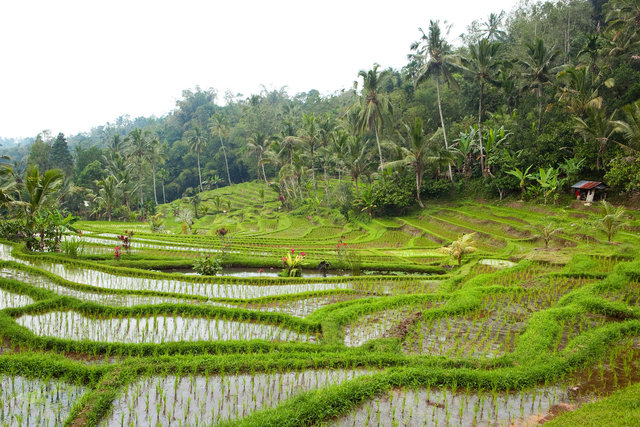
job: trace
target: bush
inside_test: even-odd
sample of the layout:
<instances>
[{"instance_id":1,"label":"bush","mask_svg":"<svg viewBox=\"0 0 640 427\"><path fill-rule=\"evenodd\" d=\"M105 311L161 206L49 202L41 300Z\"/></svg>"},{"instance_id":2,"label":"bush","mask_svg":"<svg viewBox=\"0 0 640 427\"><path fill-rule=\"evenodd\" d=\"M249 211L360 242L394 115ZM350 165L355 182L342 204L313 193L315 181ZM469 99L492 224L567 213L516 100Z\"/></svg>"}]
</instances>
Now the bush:
<instances>
[{"instance_id":1,"label":"bush","mask_svg":"<svg viewBox=\"0 0 640 427\"><path fill-rule=\"evenodd\" d=\"M222 257L219 256L203 255L195 259L193 267L194 271L202 275L214 276L218 274L222 271Z\"/></svg>"}]
</instances>

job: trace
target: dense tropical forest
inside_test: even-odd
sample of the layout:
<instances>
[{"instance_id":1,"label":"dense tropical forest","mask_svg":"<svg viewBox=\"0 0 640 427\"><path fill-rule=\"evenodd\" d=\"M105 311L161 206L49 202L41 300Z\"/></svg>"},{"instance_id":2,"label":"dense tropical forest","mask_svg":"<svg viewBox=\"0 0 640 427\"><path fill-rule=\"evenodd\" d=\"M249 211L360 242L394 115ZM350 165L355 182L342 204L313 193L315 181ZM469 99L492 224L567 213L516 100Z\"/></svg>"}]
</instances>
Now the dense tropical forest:
<instances>
[{"instance_id":1,"label":"dense tropical forest","mask_svg":"<svg viewBox=\"0 0 640 427\"><path fill-rule=\"evenodd\" d=\"M640 180L640 4L639 0L523 2L510 13L492 13L475 21L456 39L445 21L427 20L407 49L407 64L397 71L376 65L354 72L353 88L322 96L317 90L291 95L283 88L246 96L197 88L184 91L174 110L163 117L122 118L77 136L45 131L28 140L1 139L0 182L0 425L139 426L398 426L477 425L640 426ZM576 200L575 182L584 180L598 200Z\"/></svg>"},{"instance_id":2,"label":"dense tropical forest","mask_svg":"<svg viewBox=\"0 0 640 427\"><path fill-rule=\"evenodd\" d=\"M610 194L623 200L640 190L639 136L640 60L638 53L637 2L613 1L525 2L509 14L495 13L470 25L459 46L453 46L447 23L433 19L417 30L414 44L397 48L407 50L407 63L401 70L383 69L375 63L369 70L354 70L354 87L323 97L315 90L290 96L285 89L265 91L245 98L211 89L185 90L175 109L164 118L123 118L74 137L42 131L29 146L4 147L12 162L7 163L13 182L20 182L30 168L64 170L63 208L87 218L127 218L155 211L154 206L213 188L258 179L273 184L288 209L321 205L341 208L346 214L355 201L370 207L374 215L399 212L434 197L471 194L489 198L518 197L554 202L578 179L604 180L611 188ZM341 185L319 191L317 183L337 178Z\"/></svg>"}]
</instances>

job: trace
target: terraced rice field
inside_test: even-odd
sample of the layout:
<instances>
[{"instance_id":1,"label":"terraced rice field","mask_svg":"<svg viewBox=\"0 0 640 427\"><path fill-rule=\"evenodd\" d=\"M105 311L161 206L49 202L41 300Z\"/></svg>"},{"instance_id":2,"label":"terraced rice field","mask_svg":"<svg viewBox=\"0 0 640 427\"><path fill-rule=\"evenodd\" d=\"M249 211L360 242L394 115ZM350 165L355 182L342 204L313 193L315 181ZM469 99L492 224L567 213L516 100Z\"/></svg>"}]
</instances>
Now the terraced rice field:
<instances>
[{"instance_id":1,"label":"terraced rice field","mask_svg":"<svg viewBox=\"0 0 640 427\"><path fill-rule=\"evenodd\" d=\"M512 204L499 206L477 203L435 205L411 216L342 224L322 214L304 217L278 213L275 198L259 203L254 186L242 184L218 193L231 202L231 211L201 221L202 234L150 233L144 223L82 222L87 251L77 256L29 253L18 243L0 242L0 425L103 425L107 426L186 425L335 425L340 426L531 425L554 418L562 426L563 414L636 383L640 378L640 243L633 223L617 235L613 246L598 231L585 238L591 211L579 212L583 219L569 209ZM225 251L231 264L253 273L242 276L199 276L187 273L195 255ZM292 249L308 252L301 279L261 275L259 268L278 270L281 256ZM465 232L476 232L477 251L464 259L461 266L438 249ZM551 216L562 228L546 251L534 228ZM115 259L112 252L119 233L134 229L132 252ZM342 271L326 278L315 268L323 259ZM228 223L232 235L225 242L213 232Z\"/></svg>"}]
</instances>

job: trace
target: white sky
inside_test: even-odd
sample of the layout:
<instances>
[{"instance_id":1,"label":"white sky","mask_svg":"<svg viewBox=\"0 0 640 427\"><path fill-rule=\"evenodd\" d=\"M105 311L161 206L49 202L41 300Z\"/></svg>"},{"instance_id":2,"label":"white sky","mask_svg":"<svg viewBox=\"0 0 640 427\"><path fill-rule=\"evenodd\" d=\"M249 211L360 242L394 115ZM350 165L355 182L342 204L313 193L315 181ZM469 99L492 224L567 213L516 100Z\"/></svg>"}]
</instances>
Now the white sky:
<instances>
[{"instance_id":1,"label":"white sky","mask_svg":"<svg viewBox=\"0 0 640 427\"><path fill-rule=\"evenodd\" d=\"M399 68L406 64L409 45L419 37L418 27L428 28L429 19L446 20L454 24L449 40L453 41L473 19L486 19L490 12L510 11L517 0L402 0L392 1L364 0L286 1L282 0L258 1L183 1L7 0L0 2L0 137L32 137L43 129L70 134L89 130L125 114L139 116L162 115L173 109L183 89L215 87L219 93L219 104L226 89L246 95L259 92L262 84L271 89L287 86L290 95L315 89L325 94L351 86L360 69L369 69L375 61L383 67Z\"/></svg>"}]
</instances>

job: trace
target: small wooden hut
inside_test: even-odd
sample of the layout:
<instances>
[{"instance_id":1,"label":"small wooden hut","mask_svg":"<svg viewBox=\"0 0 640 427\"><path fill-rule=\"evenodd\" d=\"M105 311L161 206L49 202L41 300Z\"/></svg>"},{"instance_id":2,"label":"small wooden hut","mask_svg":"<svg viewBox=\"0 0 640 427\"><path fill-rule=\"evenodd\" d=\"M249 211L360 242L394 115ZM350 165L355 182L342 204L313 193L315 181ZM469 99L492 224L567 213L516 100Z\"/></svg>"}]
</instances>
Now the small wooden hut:
<instances>
[{"instance_id":1,"label":"small wooden hut","mask_svg":"<svg viewBox=\"0 0 640 427\"><path fill-rule=\"evenodd\" d=\"M609 187L605 184L601 182L595 181L590 181L582 180L571 186L575 193L576 200L584 201L589 203L595 201L602 200L606 200L606 191Z\"/></svg>"}]
</instances>

